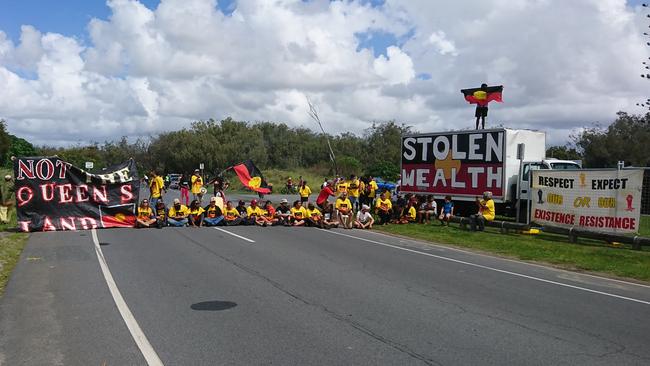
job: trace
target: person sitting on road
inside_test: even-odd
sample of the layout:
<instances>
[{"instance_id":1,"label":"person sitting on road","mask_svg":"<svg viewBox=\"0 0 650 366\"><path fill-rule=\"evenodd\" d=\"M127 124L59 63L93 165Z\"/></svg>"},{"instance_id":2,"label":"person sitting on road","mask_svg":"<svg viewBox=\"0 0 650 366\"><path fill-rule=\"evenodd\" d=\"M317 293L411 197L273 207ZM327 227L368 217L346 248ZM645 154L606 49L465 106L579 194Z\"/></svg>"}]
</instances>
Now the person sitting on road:
<instances>
[{"instance_id":1,"label":"person sitting on road","mask_svg":"<svg viewBox=\"0 0 650 366\"><path fill-rule=\"evenodd\" d=\"M239 225L242 221L239 210L236 209L233 205L231 201L227 201L226 206L224 210L224 221L223 221L226 226L234 226Z\"/></svg>"},{"instance_id":2,"label":"person sitting on road","mask_svg":"<svg viewBox=\"0 0 650 366\"><path fill-rule=\"evenodd\" d=\"M190 205L188 218L189 226L194 227L200 227L203 225L204 209L200 205L199 200L193 200Z\"/></svg>"},{"instance_id":3,"label":"person sitting on road","mask_svg":"<svg viewBox=\"0 0 650 366\"><path fill-rule=\"evenodd\" d=\"M432 216L435 218L437 211L437 204L432 195L429 195L426 199L426 201L423 201L420 205L418 213L419 215L419 222L423 224L429 223Z\"/></svg>"},{"instance_id":4,"label":"person sitting on road","mask_svg":"<svg viewBox=\"0 0 650 366\"><path fill-rule=\"evenodd\" d=\"M299 186L299 190L300 200L303 205L309 200L309 196L313 193L312 192L310 188L307 184L307 180L302 180L302 184Z\"/></svg>"},{"instance_id":5,"label":"person sitting on road","mask_svg":"<svg viewBox=\"0 0 650 366\"><path fill-rule=\"evenodd\" d=\"M168 210L168 225L176 227L180 227L184 226L188 224L188 217L190 212L187 206L181 204L180 199L174 199L172 207Z\"/></svg>"},{"instance_id":6,"label":"person sitting on road","mask_svg":"<svg viewBox=\"0 0 650 366\"><path fill-rule=\"evenodd\" d=\"M224 218L222 211L220 207L216 205L217 197L211 197L210 202L204 209L204 220L205 226L216 226L220 225Z\"/></svg>"},{"instance_id":7,"label":"person sitting on road","mask_svg":"<svg viewBox=\"0 0 650 366\"><path fill-rule=\"evenodd\" d=\"M400 218L397 223L402 224L415 223L416 221L417 215L417 211L415 207L412 202L409 201L406 206L402 211Z\"/></svg>"},{"instance_id":8,"label":"person sitting on road","mask_svg":"<svg viewBox=\"0 0 650 366\"><path fill-rule=\"evenodd\" d=\"M321 211L317 208L316 208L314 204L310 202L306 211L307 214L306 223L307 226L323 228L323 219Z\"/></svg>"},{"instance_id":9,"label":"person sitting on road","mask_svg":"<svg viewBox=\"0 0 650 366\"><path fill-rule=\"evenodd\" d=\"M143 199L137 209L136 228L150 228L156 223L156 219L154 213L152 209L149 205L149 201L147 199Z\"/></svg>"},{"instance_id":10,"label":"person sitting on road","mask_svg":"<svg viewBox=\"0 0 650 366\"><path fill-rule=\"evenodd\" d=\"M276 216L276 210L273 206L271 201L267 200L265 204L264 211L264 217L266 221L267 225L271 225L273 226L278 224L279 220Z\"/></svg>"},{"instance_id":11,"label":"person sitting on road","mask_svg":"<svg viewBox=\"0 0 650 366\"><path fill-rule=\"evenodd\" d=\"M261 218L264 214L263 210L259 207L257 199L252 199L249 206L246 211L247 215L246 219L244 220L246 225L256 225L265 226L265 221Z\"/></svg>"},{"instance_id":12,"label":"person sitting on road","mask_svg":"<svg viewBox=\"0 0 650 366\"><path fill-rule=\"evenodd\" d=\"M450 218L453 217L454 213L454 205L452 201L452 197L448 195L447 195L441 208L440 212L439 221L440 219L442 225L445 226L449 226Z\"/></svg>"},{"instance_id":13,"label":"person sitting on road","mask_svg":"<svg viewBox=\"0 0 650 366\"><path fill-rule=\"evenodd\" d=\"M370 211L370 206L363 204L361 210L357 212L356 218L354 224L355 227L361 229L372 229L372 225L374 224L374 219L369 211Z\"/></svg>"},{"instance_id":14,"label":"person sitting on road","mask_svg":"<svg viewBox=\"0 0 650 366\"><path fill-rule=\"evenodd\" d=\"M492 192L487 191L483 193L483 200L476 197L476 201L478 208L478 213L476 214L470 215L470 229L475 232L478 224L478 231L484 231L486 221L490 221L494 220L495 216L495 207L494 202L492 198Z\"/></svg>"},{"instance_id":15,"label":"person sitting on road","mask_svg":"<svg viewBox=\"0 0 650 366\"><path fill-rule=\"evenodd\" d=\"M244 222L247 216L247 208L244 200L239 200L236 208L239 213L239 215L242 219L242 223L245 224L245 222Z\"/></svg>"},{"instance_id":16,"label":"person sitting on road","mask_svg":"<svg viewBox=\"0 0 650 366\"><path fill-rule=\"evenodd\" d=\"M380 220L379 223L381 225L387 225L390 221L391 216L392 212L392 203L390 199L386 198L386 193L382 192L376 202L375 206L377 215L378 215Z\"/></svg>"},{"instance_id":17,"label":"person sitting on road","mask_svg":"<svg viewBox=\"0 0 650 366\"><path fill-rule=\"evenodd\" d=\"M338 219L344 228L351 229L353 224L353 216L352 205L350 201L347 196L347 193L343 192L345 193L341 193L340 197L336 200L335 207L337 214Z\"/></svg>"},{"instance_id":18,"label":"person sitting on road","mask_svg":"<svg viewBox=\"0 0 650 366\"><path fill-rule=\"evenodd\" d=\"M287 199L283 199L280 201L280 205L276 208L276 216L278 220L277 224L279 225L290 226L291 224L291 207L289 207Z\"/></svg>"},{"instance_id":19,"label":"person sitting on road","mask_svg":"<svg viewBox=\"0 0 650 366\"><path fill-rule=\"evenodd\" d=\"M336 216L333 204L329 203L323 210L323 228L327 229L334 228L338 227L339 223L336 217Z\"/></svg>"},{"instance_id":20,"label":"person sitting on road","mask_svg":"<svg viewBox=\"0 0 650 366\"><path fill-rule=\"evenodd\" d=\"M316 205L322 210L324 211L329 205L328 198L331 196L335 196L335 194L331 187L333 186L332 182L330 181L327 185L323 186L318 196L316 201Z\"/></svg>"},{"instance_id":21,"label":"person sitting on road","mask_svg":"<svg viewBox=\"0 0 650 366\"><path fill-rule=\"evenodd\" d=\"M291 208L292 226L304 226L306 222L305 223L306 216L307 218L307 213L305 209L299 200L295 200L293 204L293 207Z\"/></svg>"},{"instance_id":22,"label":"person sitting on road","mask_svg":"<svg viewBox=\"0 0 650 366\"><path fill-rule=\"evenodd\" d=\"M159 229L168 225L167 220L168 215L167 210L167 209L163 200L162 199L157 201L155 209L155 216L157 221L156 224Z\"/></svg>"}]
</instances>

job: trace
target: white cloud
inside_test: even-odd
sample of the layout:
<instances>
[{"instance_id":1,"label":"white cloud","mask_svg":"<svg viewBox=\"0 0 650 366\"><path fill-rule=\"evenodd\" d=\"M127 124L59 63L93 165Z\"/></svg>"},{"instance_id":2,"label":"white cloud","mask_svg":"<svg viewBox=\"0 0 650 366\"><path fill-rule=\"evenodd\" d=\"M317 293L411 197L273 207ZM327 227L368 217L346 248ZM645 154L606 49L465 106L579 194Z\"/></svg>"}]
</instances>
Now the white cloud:
<instances>
[{"instance_id":1,"label":"white cloud","mask_svg":"<svg viewBox=\"0 0 650 366\"><path fill-rule=\"evenodd\" d=\"M244 120L270 120L314 127L307 114L306 96L316 101L327 130L360 132L373 121L396 119L423 131L459 128L472 125L473 108L465 103L458 90L485 82L505 85L504 103L491 106L489 124L546 129L554 142L560 143L570 130L596 121L609 122L618 109L637 113L634 103L647 97L647 82L639 77L641 61L649 56L640 34L645 24L639 9L630 9L623 0L499 0L490 2L460 1L443 4L426 0L389 0L377 8L360 2L240 0L231 17L219 12L215 0L162 0L157 9L148 9L136 0L108 0L112 15L107 19L92 19L88 25L89 44L27 25L22 27L20 41L14 44L0 29L0 118L7 119L11 131L38 143L66 144L119 138L122 134L141 136L188 126L191 120L228 117ZM371 50L360 49L357 35L372 32L394 34L401 44L388 46L384 55L375 56ZM429 80L417 80L418 73L431 75Z\"/></svg>"}]
</instances>

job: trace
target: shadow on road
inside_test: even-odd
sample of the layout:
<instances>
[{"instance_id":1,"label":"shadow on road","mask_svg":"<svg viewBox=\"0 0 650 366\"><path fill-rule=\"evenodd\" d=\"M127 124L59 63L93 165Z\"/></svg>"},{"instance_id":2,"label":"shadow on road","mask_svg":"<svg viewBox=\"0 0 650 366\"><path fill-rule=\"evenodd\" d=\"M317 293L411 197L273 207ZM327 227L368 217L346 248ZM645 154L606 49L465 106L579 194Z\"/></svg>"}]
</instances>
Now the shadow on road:
<instances>
[{"instance_id":1,"label":"shadow on road","mask_svg":"<svg viewBox=\"0 0 650 366\"><path fill-rule=\"evenodd\" d=\"M220 311L229 309L237 306L236 302L224 301L206 301L202 302L191 304L191 309L199 311Z\"/></svg>"}]
</instances>

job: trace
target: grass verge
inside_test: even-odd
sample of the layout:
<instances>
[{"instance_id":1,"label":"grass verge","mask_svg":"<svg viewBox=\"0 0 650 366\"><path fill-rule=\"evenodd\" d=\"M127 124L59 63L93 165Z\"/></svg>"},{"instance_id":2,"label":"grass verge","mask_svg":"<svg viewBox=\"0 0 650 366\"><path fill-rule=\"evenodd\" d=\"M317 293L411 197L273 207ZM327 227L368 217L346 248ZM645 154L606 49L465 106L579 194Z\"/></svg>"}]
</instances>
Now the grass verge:
<instances>
[{"instance_id":1,"label":"grass verge","mask_svg":"<svg viewBox=\"0 0 650 366\"><path fill-rule=\"evenodd\" d=\"M534 236L513 233L507 234L501 234L497 229L487 228L485 232L472 232L461 229L457 226L444 227L435 222L431 225L410 224L406 225L392 225L377 227L377 231L443 244L449 244L458 247L485 252L526 261L541 262L569 270L596 272L622 277L645 281L650 281L650 250L637 251L604 246L600 243L581 239L579 244L570 244L566 237L546 233Z\"/></svg>"},{"instance_id":2,"label":"grass verge","mask_svg":"<svg viewBox=\"0 0 650 366\"><path fill-rule=\"evenodd\" d=\"M18 261L21 253L26 242L28 235L23 233L14 233L0 232L0 297L4 293L5 287L9 279L11 273Z\"/></svg>"}]
</instances>

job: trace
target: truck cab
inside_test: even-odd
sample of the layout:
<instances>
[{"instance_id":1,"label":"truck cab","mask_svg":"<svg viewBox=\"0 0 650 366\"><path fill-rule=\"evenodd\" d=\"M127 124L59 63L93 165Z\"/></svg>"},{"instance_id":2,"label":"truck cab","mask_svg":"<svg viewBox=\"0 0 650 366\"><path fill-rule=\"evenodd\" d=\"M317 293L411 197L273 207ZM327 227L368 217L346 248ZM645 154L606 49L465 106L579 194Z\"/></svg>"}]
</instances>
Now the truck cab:
<instances>
[{"instance_id":1,"label":"truck cab","mask_svg":"<svg viewBox=\"0 0 650 366\"><path fill-rule=\"evenodd\" d=\"M513 203L520 199L525 200L529 199L530 184L531 170L542 170L546 169L551 170L569 170L582 169L582 161L566 160L561 160L553 158L547 158L540 161L524 161L522 167L522 173L520 177L518 197L513 197ZM517 192L514 188L511 192Z\"/></svg>"}]
</instances>

